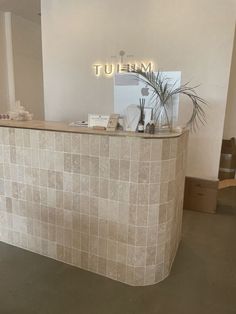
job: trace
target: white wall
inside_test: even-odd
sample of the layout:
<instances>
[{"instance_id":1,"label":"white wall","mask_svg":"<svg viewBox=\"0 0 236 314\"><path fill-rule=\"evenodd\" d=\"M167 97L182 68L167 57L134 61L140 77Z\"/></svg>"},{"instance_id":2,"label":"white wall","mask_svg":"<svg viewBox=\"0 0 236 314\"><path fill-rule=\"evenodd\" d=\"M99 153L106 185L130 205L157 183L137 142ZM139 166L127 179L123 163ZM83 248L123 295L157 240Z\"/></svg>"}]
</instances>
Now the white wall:
<instances>
[{"instance_id":1,"label":"white wall","mask_svg":"<svg viewBox=\"0 0 236 314\"><path fill-rule=\"evenodd\" d=\"M4 16L4 12L0 12L0 113L6 113L9 109L9 101L8 92L7 77L6 58L5 33Z\"/></svg>"},{"instance_id":2,"label":"white wall","mask_svg":"<svg viewBox=\"0 0 236 314\"><path fill-rule=\"evenodd\" d=\"M209 105L206 109L208 120L208 124L196 134L191 135L189 149L188 176L217 179L221 142L222 136L232 49L235 18L235 0L186 0L178 1L156 0L142 1L132 0L128 1L104 0L85 1L71 0L66 1L52 0L42 0L42 25L44 72L45 112L47 120L72 120L86 118L89 112L108 113L112 112L113 106L113 81L109 79L98 79L94 77L91 66L96 61L111 62L111 56L117 54L123 48L128 54L134 54L137 59L153 59L161 70L180 70L183 74L183 82L190 81L192 85L201 84L198 90L199 94L208 101ZM189 110L185 110L183 114L185 119ZM186 104L184 99L181 104Z\"/></svg>"},{"instance_id":3,"label":"white wall","mask_svg":"<svg viewBox=\"0 0 236 314\"><path fill-rule=\"evenodd\" d=\"M28 110L34 114L34 119L44 119L43 73L42 56L41 28L40 24L32 22L16 15L12 14L12 33L13 51L15 82L15 87L16 99L21 101L21 104L25 106L27 110Z\"/></svg>"},{"instance_id":4,"label":"white wall","mask_svg":"<svg viewBox=\"0 0 236 314\"><path fill-rule=\"evenodd\" d=\"M224 139L229 139L233 137L235 137L236 139L236 33L235 31L234 45L231 68L230 76L230 80L228 94L226 110L225 122L224 129Z\"/></svg>"}]
</instances>

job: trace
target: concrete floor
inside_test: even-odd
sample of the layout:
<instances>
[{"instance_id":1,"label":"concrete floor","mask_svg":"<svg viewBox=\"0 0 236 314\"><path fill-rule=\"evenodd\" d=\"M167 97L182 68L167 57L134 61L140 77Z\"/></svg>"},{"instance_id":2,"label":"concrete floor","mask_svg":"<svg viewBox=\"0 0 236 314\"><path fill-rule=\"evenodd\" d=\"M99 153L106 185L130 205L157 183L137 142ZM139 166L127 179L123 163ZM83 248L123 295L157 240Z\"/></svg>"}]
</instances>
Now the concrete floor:
<instances>
[{"instance_id":1,"label":"concrete floor","mask_svg":"<svg viewBox=\"0 0 236 314\"><path fill-rule=\"evenodd\" d=\"M0 314L111 314L236 314L236 189L227 189L219 194L219 208L217 216L188 211L184 212L183 238L170 277L161 283L154 286L139 288L131 287L49 259L35 254L0 243Z\"/></svg>"}]
</instances>

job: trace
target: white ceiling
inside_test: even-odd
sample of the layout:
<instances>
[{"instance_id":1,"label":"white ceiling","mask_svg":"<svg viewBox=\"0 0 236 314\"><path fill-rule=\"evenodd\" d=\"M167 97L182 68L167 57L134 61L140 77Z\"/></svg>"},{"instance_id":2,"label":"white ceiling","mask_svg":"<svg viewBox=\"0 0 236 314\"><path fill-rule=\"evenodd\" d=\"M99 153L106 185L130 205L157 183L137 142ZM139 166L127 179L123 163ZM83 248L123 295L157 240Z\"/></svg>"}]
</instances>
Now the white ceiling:
<instances>
[{"instance_id":1,"label":"white ceiling","mask_svg":"<svg viewBox=\"0 0 236 314\"><path fill-rule=\"evenodd\" d=\"M9 11L17 15L29 20L33 22L40 23L40 18L39 14L41 9L40 6L40 0L0 0L0 11Z\"/></svg>"}]
</instances>

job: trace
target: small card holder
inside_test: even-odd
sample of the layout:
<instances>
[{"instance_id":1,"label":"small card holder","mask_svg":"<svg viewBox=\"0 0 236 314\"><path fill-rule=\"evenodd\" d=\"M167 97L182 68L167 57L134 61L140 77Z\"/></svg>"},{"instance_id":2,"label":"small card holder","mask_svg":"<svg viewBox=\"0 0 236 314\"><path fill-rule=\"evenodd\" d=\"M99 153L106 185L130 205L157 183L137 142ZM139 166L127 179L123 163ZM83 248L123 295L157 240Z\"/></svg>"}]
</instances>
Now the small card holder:
<instances>
[{"instance_id":1,"label":"small card holder","mask_svg":"<svg viewBox=\"0 0 236 314\"><path fill-rule=\"evenodd\" d=\"M110 116L106 130L111 132L116 130L118 125L119 114L111 114Z\"/></svg>"}]
</instances>

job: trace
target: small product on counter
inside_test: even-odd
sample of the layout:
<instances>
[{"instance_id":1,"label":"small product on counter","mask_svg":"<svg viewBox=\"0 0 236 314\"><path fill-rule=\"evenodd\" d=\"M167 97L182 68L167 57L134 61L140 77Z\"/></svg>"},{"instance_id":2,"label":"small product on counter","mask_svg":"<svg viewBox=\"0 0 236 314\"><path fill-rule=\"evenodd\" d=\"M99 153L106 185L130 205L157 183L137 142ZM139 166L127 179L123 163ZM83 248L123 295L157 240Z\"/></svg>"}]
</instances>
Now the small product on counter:
<instances>
[{"instance_id":1,"label":"small product on counter","mask_svg":"<svg viewBox=\"0 0 236 314\"><path fill-rule=\"evenodd\" d=\"M155 132L155 123L152 119L147 125L145 131L145 133L152 134L156 133Z\"/></svg>"},{"instance_id":2,"label":"small product on counter","mask_svg":"<svg viewBox=\"0 0 236 314\"><path fill-rule=\"evenodd\" d=\"M76 122L72 122L68 125L70 126L75 127L88 127L88 121L74 121Z\"/></svg>"},{"instance_id":3,"label":"small product on counter","mask_svg":"<svg viewBox=\"0 0 236 314\"><path fill-rule=\"evenodd\" d=\"M10 118L9 114L0 114L0 120L10 120Z\"/></svg>"},{"instance_id":4,"label":"small product on counter","mask_svg":"<svg viewBox=\"0 0 236 314\"><path fill-rule=\"evenodd\" d=\"M15 109L14 110L9 112L9 116L11 120L26 121L32 120L33 114L31 114L27 111L25 109L20 103L20 101L16 101L15 105Z\"/></svg>"},{"instance_id":5,"label":"small product on counter","mask_svg":"<svg viewBox=\"0 0 236 314\"><path fill-rule=\"evenodd\" d=\"M144 125L145 125L144 121L145 117L144 110L145 104L145 100L144 98L140 98L140 107L139 105L140 109L140 119L138 124L138 128L137 129L139 133L143 133L144 131Z\"/></svg>"},{"instance_id":6,"label":"small product on counter","mask_svg":"<svg viewBox=\"0 0 236 314\"><path fill-rule=\"evenodd\" d=\"M155 132L155 124L154 120L151 120L150 123L150 128L149 132L150 134L154 134Z\"/></svg>"}]
</instances>

